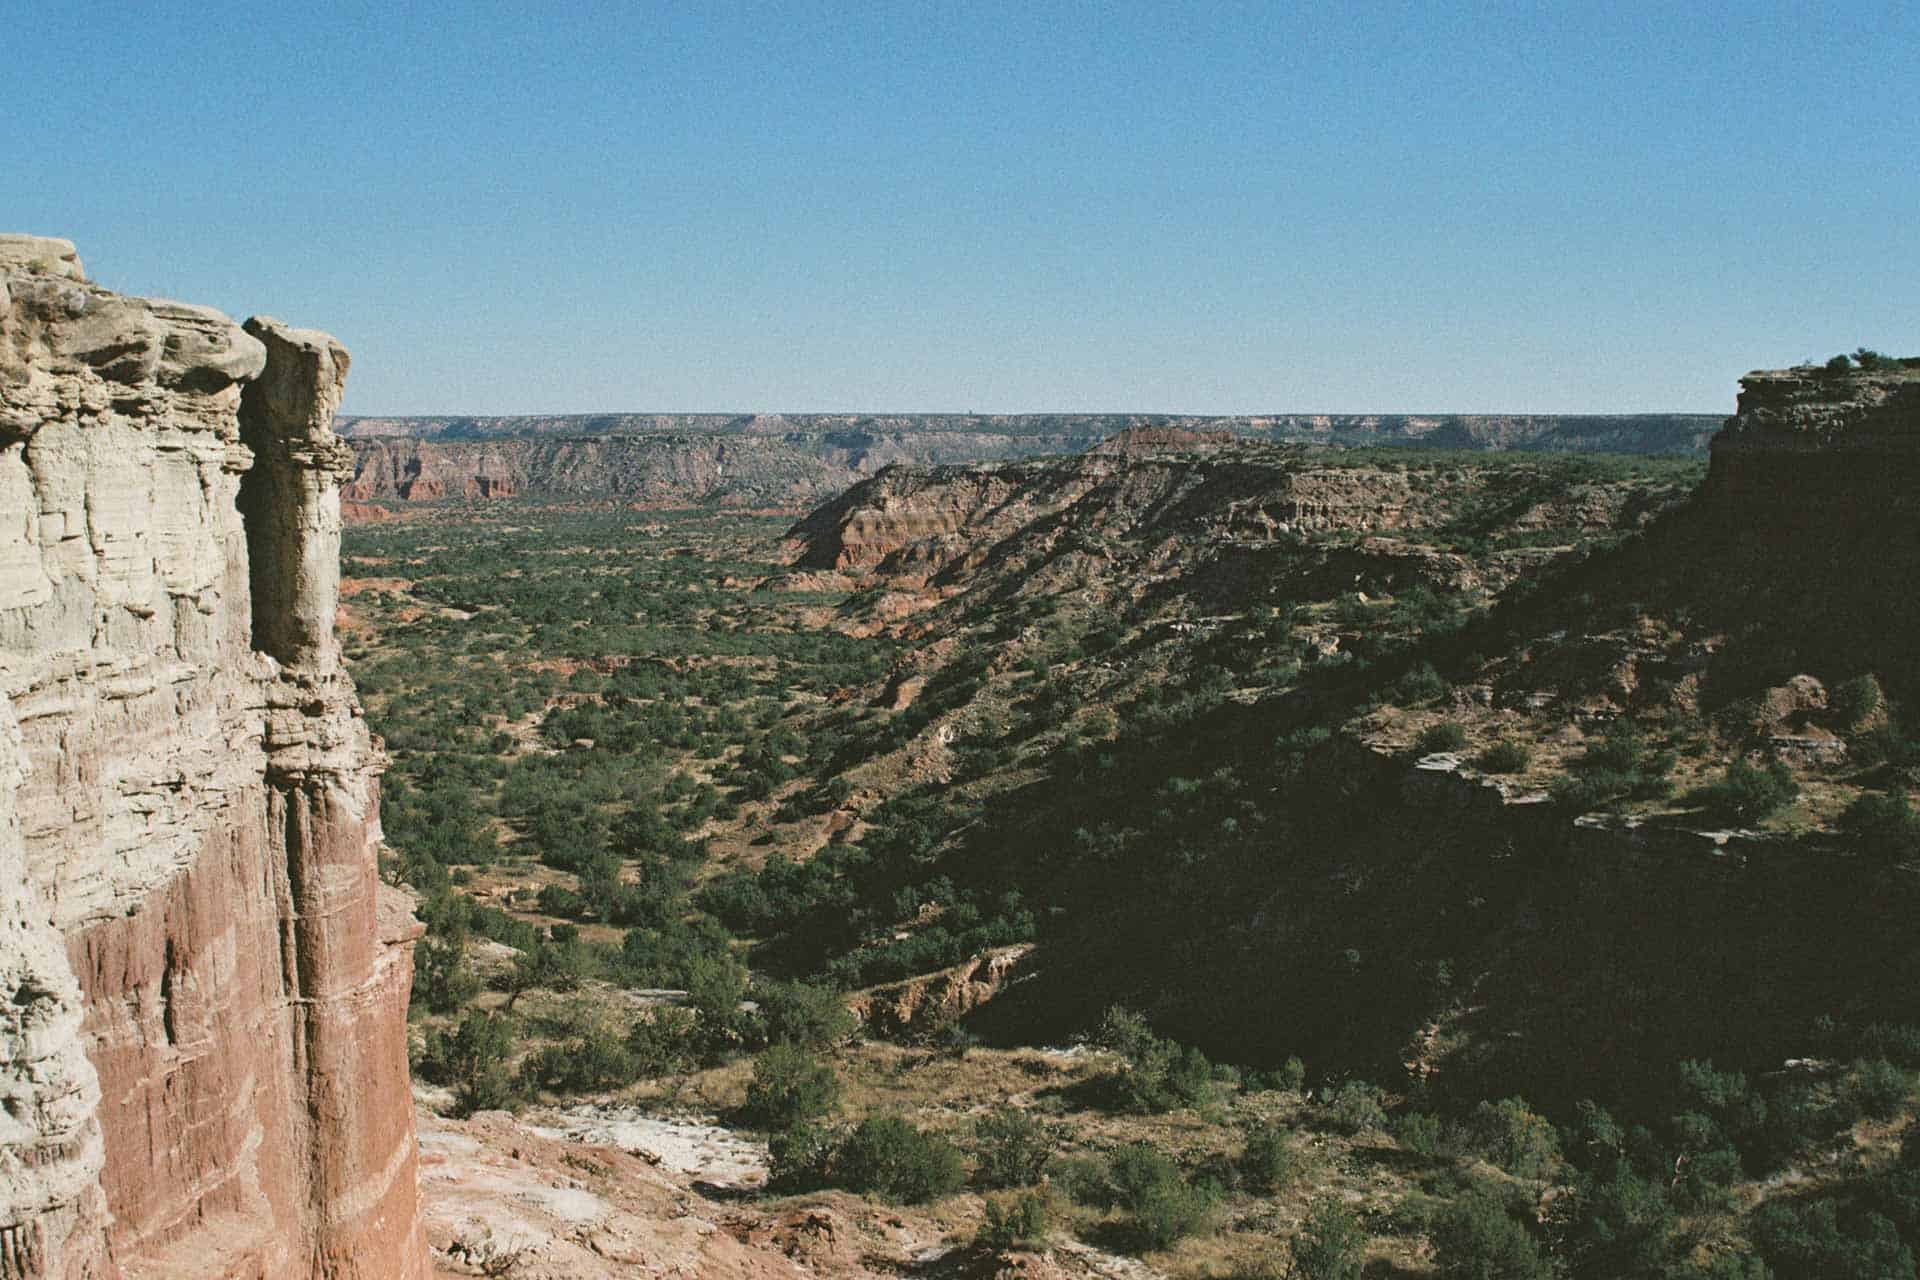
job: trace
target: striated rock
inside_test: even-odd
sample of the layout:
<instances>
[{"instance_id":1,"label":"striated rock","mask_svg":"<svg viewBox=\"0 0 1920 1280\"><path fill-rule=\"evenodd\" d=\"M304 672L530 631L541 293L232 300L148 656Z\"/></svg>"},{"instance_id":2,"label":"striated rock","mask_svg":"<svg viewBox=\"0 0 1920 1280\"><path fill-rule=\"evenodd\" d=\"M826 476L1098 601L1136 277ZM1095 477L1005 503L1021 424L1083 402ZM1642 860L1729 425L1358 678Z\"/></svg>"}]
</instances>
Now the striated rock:
<instances>
[{"instance_id":1,"label":"striated rock","mask_svg":"<svg viewBox=\"0 0 1920 1280\"><path fill-rule=\"evenodd\" d=\"M987 951L948 968L863 992L850 999L849 1006L872 1033L894 1035L954 1021L990 1002L1009 985L1018 980L1035 947L1031 944L1017 944Z\"/></svg>"},{"instance_id":2,"label":"striated rock","mask_svg":"<svg viewBox=\"0 0 1920 1280\"><path fill-rule=\"evenodd\" d=\"M758 437L816 440L882 438L922 441L941 436L970 436L1034 442L1017 453L1082 452L1113 436L1134 431L1221 434L1244 440L1358 445L1407 444L1453 449L1700 454L1722 419L1710 414L1557 415L1437 414L1325 414L1185 415L1120 413L963 414L947 413L883 414L818 413L792 414L638 413L577 415L374 417L343 417L335 429L350 439L400 438L446 442L536 438L723 436L737 440ZM948 459L929 456L892 461L925 465Z\"/></svg>"},{"instance_id":3,"label":"striated rock","mask_svg":"<svg viewBox=\"0 0 1920 1280\"><path fill-rule=\"evenodd\" d=\"M1737 410L1711 442L1711 463L1702 501L1751 522L1761 515L1776 535L1824 529L1912 511L1920 464L1920 367L1835 374L1814 366L1783 370L1755 371L1742 378Z\"/></svg>"},{"instance_id":4,"label":"striated rock","mask_svg":"<svg viewBox=\"0 0 1920 1280\"><path fill-rule=\"evenodd\" d=\"M909 461L953 462L986 460L1075 447L1079 439L1026 438L956 433L932 435L872 434L765 436L673 435L477 440L353 439L357 472L343 493L349 500L424 502L511 497L524 493L563 498L615 497L645 505L672 506L713 503L729 507L799 509L823 501L886 466Z\"/></svg>"},{"instance_id":5,"label":"striated rock","mask_svg":"<svg viewBox=\"0 0 1920 1280\"><path fill-rule=\"evenodd\" d=\"M28 274L84 282L86 278L74 244L68 240L15 234L0 234L0 272Z\"/></svg>"},{"instance_id":6,"label":"striated rock","mask_svg":"<svg viewBox=\"0 0 1920 1280\"><path fill-rule=\"evenodd\" d=\"M1145 456L1157 453L1202 451L1232 445L1238 437L1229 429L1196 430L1175 426L1133 427L1119 432L1096 445L1091 452L1124 456Z\"/></svg>"},{"instance_id":7,"label":"striated rock","mask_svg":"<svg viewBox=\"0 0 1920 1280\"><path fill-rule=\"evenodd\" d=\"M787 533L790 562L804 570L878 575L906 587L959 583L993 560L1126 540L1258 546L1316 533L1402 534L1441 527L1470 500L1511 501L1523 498L1532 479L1525 468L1476 468L1470 463L1424 474L1398 468L1338 466L1319 451L1241 444L1192 455L1109 453L968 467L889 468L807 515ZM1637 528L1677 497L1677 492L1622 484L1585 484L1563 498L1528 502L1530 527ZM1465 562L1369 538L1362 558L1394 566L1396 575L1459 586Z\"/></svg>"},{"instance_id":8,"label":"striated rock","mask_svg":"<svg viewBox=\"0 0 1920 1280\"><path fill-rule=\"evenodd\" d=\"M1364 445L1390 443L1473 450L1589 450L1698 454L1720 419L1708 415L1542 416L1275 415L1248 417L1184 417L1114 414L996 415L790 415L636 414L505 418L341 418L338 427L356 451L356 473L344 496L353 501L434 501L536 494L551 497L617 497L661 506L712 503L738 507L810 508L890 466L931 467L1088 452L1131 457L1221 449L1237 441Z\"/></svg>"},{"instance_id":9,"label":"striated rock","mask_svg":"<svg viewBox=\"0 0 1920 1280\"><path fill-rule=\"evenodd\" d=\"M351 458L329 429L348 358L332 339L259 320L242 329L212 309L117 295L88 283L67 243L0 236L0 996L0 1278L222 1276L425 1277L404 1027L416 927L404 901L377 881L379 759L331 635L338 577L339 481Z\"/></svg>"}]
</instances>

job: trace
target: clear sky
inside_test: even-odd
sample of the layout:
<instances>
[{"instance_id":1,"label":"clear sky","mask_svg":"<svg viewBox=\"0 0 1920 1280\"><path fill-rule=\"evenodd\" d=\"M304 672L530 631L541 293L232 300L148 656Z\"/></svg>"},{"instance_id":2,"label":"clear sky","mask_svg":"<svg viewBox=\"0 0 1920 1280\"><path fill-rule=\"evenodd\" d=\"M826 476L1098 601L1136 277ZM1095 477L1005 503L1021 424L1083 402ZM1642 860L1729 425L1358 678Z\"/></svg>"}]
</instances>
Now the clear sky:
<instances>
[{"instance_id":1,"label":"clear sky","mask_svg":"<svg viewBox=\"0 0 1920 1280\"><path fill-rule=\"evenodd\" d=\"M730 4L53 4L0 0L7 99L0 228L71 237L102 283L332 330L354 353L350 413L498 413L636 410L1729 411L1740 372L1855 347L1920 354L1920 3L1463 5L1098 3Z\"/></svg>"}]
</instances>

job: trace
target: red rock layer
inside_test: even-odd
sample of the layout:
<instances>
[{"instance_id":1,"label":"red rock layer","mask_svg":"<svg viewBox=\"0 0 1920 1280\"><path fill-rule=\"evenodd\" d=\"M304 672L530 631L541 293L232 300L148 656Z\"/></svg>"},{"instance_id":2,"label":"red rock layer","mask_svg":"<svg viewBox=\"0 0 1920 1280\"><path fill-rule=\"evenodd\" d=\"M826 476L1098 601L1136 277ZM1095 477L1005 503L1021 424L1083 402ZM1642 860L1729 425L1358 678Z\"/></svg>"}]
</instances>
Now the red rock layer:
<instances>
[{"instance_id":1,"label":"red rock layer","mask_svg":"<svg viewBox=\"0 0 1920 1280\"><path fill-rule=\"evenodd\" d=\"M256 319L244 331L207 309L121 297L88 283L69 244L0 236L0 1106L15 1123L0 1125L0 1278L292 1277L425 1280L405 1024L415 926L404 899L377 881L379 757L332 638L338 575L339 484L352 458L328 428L347 368L347 353L326 336Z\"/></svg>"}]
</instances>

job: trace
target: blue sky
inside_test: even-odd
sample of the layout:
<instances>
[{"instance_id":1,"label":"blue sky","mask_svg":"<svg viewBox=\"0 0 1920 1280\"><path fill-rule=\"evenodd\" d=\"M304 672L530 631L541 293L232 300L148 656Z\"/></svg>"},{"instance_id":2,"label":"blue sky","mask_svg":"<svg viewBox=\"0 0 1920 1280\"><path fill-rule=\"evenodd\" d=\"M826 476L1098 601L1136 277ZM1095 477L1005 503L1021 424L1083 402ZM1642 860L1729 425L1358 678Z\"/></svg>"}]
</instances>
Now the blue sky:
<instances>
[{"instance_id":1,"label":"blue sky","mask_svg":"<svg viewBox=\"0 0 1920 1280\"><path fill-rule=\"evenodd\" d=\"M9 41L5 229L69 236L102 283L330 329L354 351L350 413L496 413L634 410L1727 411L1741 371L1857 346L1920 354L1920 5L856 4L19 5L0 0Z\"/></svg>"}]
</instances>

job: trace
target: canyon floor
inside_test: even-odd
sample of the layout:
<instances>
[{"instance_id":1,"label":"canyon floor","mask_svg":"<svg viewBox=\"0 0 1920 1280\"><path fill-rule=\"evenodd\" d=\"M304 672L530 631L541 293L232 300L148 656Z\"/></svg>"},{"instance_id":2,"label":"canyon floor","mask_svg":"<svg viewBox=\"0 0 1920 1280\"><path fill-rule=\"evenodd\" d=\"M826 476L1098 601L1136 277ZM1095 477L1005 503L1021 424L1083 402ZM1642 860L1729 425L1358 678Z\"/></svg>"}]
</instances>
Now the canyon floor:
<instances>
[{"instance_id":1,"label":"canyon floor","mask_svg":"<svg viewBox=\"0 0 1920 1280\"><path fill-rule=\"evenodd\" d=\"M372 726L386 740L388 877L412 887L429 930L416 967L414 1047L428 1231L442 1275L1323 1276L1315 1241L1370 1276L1449 1274L1498 1254L1511 1275L1762 1275L1737 1268L1788 1257L1821 1203L1842 1206L1836 1237L1870 1251L1889 1218L1920 1044L1894 969L1907 868L1850 856L1842 827L1906 768L1882 682L1747 660L1739 620L1626 568L1694 518L1699 463L1146 443L1081 457L886 473L805 517L504 499L406 508L346 532L340 634ZM897 1120L953 1155L955 1178L929 1193L846 1189L860 1134ZM832 1080L827 1106L775 1123L754 1094L789 1027ZM995 1175L1009 1113L1031 1149L1023 1177Z\"/></svg>"}]
</instances>

